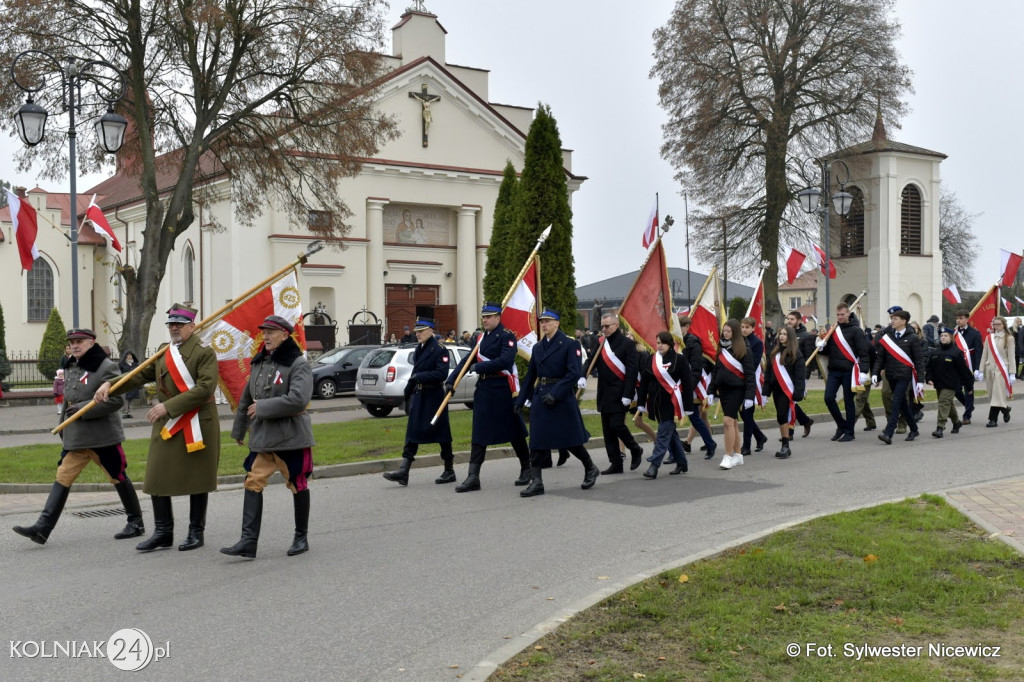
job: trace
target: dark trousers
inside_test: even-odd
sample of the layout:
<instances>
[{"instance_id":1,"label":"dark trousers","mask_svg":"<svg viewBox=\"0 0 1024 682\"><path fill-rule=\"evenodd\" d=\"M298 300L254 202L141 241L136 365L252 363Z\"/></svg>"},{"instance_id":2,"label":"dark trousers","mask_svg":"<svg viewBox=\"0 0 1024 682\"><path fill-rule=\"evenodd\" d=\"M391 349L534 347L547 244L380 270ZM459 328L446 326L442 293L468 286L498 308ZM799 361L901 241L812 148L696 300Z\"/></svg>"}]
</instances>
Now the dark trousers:
<instances>
[{"instance_id":1,"label":"dark trousers","mask_svg":"<svg viewBox=\"0 0 1024 682\"><path fill-rule=\"evenodd\" d=\"M647 460L656 466L660 466L667 452L671 450L677 463L681 463L686 462L686 457L674 421L668 420L659 422L654 447L651 455Z\"/></svg>"},{"instance_id":2,"label":"dark trousers","mask_svg":"<svg viewBox=\"0 0 1024 682\"><path fill-rule=\"evenodd\" d=\"M714 449L715 445L711 432L706 422L702 419L700 409L695 409L688 417L690 423L700 436L705 446L710 449Z\"/></svg>"},{"instance_id":3,"label":"dark trousers","mask_svg":"<svg viewBox=\"0 0 1024 682\"><path fill-rule=\"evenodd\" d=\"M536 469L551 468L551 455L552 451L549 449L542 449L540 450L529 450L529 461L531 466ZM583 444L565 449L582 462L585 467L593 466L592 459Z\"/></svg>"},{"instance_id":4,"label":"dark trousers","mask_svg":"<svg viewBox=\"0 0 1024 682\"><path fill-rule=\"evenodd\" d=\"M623 460L623 455L619 447L620 439L629 451L635 450L638 446L625 422L625 412L601 412L601 418L602 432L609 461L614 464Z\"/></svg>"},{"instance_id":5,"label":"dark trousers","mask_svg":"<svg viewBox=\"0 0 1024 682\"><path fill-rule=\"evenodd\" d=\"M810 419L803 410L799 404L796 404L796 419L798 423L802 426L806 426L810 423Z\"/></svg>"},{"instance_id":6,"label":"dark trousers","mask_svg":"<svg viewBox=\"0 0 1024 682\"><path fill-rule=\"evenodd\" d=\"M906 377L891 382L893 393L893 406L885 430L885 434L891 437L895 431L901 415L905 420L911 432L918 432L917 424L913 417L908 396L908 390L911 384L912 378Z\"/></svg>"},{"instance_id":7,"label":"dark trousers","mask_svg":"<svg viewBox=\"0 0 1024 682\"><path fill-rule=\"evenodd\" d=\"M754 416L756 405L739 412L743 422L743 426L742 449L750 449L751 439L755 438L760 441L766 438L756 423Z\"/></svg>"},{"instance_id":8,"label":"dark trousers","mask_svg":"<svg viewBox=\"0 0 1024 682\"><path fill-rule=\"evenodd\" d=\"M510 443L520 462L526 462L530 461L530 450L525 438L520 438L511 441ZM481 464L485 461L486 449L488 446L476 443L472 443L469 464Z\"/></svg>"},{"instance_id":9,"label":"dark trousers","mask_svg":"<svg viewBox=\"0 0 1024 682\"><path fill-rule=\"evenodd\" d=\"M853 369L846 371L834 370L828 372L824 397L825 403L839 430L853 437L856 420L856 408L851 383L851 374ZM838 408L837 396L840 386L843 390L845 416Z\"/></svg>"},{"instance_id":10,"label":"dark trousers","mask_svg":"<svg viewBox=\"0 0 1024 682\"><path fill-rule=\"evenodd\" d=\"M974 408L974 396L973 391L970 393L966 393L964 387L962 386L955 392L955 397L964 407L963 419L969 420L972 416Z\"/></svg>"}]
</instances>

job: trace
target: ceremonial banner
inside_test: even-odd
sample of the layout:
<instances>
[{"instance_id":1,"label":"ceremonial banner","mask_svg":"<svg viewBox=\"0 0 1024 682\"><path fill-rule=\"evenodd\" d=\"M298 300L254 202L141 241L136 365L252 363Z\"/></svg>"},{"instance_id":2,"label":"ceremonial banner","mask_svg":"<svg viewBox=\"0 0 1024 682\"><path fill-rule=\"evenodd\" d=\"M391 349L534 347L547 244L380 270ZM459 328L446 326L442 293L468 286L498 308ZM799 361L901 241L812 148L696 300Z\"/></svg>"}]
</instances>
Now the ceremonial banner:
<instances>
[{"instance_id":1,"label":"ceremonial banner","mask_svg":"<svg viewBox=\"0 0 1024 682\"><path fill-rule=\"evenodd\" d=\"M668 276L663 243L659 237L655 244L620 308L619 315L629 326L638 342L653 349L658 332L668 330L676 339L678 345L682 343L681 330L678 323L678 318L673 311L671 289Z\"/></svg>"},{"instance_id":2,"label":"ceremonial banner","mask_svg":"<svg viewBox=\"0 0 1024 682\"><path fill-rule=\"evenodd\" d=\"M989 335L989 330L992 320L999 312L999 288L998 283L991 286L972 311L969 317L969 324L979 331L982 336L983 340Z\"/></svg>"},{"instance_id":3,"label":"ceremonial banner","mask_svg":"<svg viewBox=\"0 0 1024 682\"><path fill-rule=\"evenodd\" d=\"M539 295L539 255L533 254L524 275L508 300L502 314L502 324L516 335L518 346L517 350L522 357L529 359L532 355L532 350L538 341L536 312Z\"/></svg>"},{"instance_id":4,"label":"ceremonial banner","mask_svg":"<svg viewBox=\"0 0 1024 682\"><path fill-rule=\"evenodd\" d=\"M263 345L263 330L258 328L268 315L277 315L285 319L295 327L293 337L303 351L307 347L302 323L302 309L296 273L294 269L261 289L218 320L199 333L204 344L211 347L217 355L221 387L233 409L237 407L250 373L250 360Z\"/></svg>"},{"instance_id":5,"label":"ceremonial banner","mask_svg":"<svg viewBox=\"0 0 1024 682\"><path fill-rule=\"evenodd\" d=\"M716 266L709 275L692 307L690 315L691 319L690 332L700 339L704 356L714 364L718 352L721 326L718 313L720 305L720 286Z\"/></svg>"},{"instance_id":6,"label":"ceremonial banner","mask_svg":"<svg viewBox=\"0 0 1024 682\"><path fill-rule=\"evenodd\" d=\"M36 244L36 238L38 229L36 211L27 198L22 198L7 190L8 204L12 225L12 229L18 248L23 270L31 270L34 260L40 256Z\"/></svg>"}]
</instances>

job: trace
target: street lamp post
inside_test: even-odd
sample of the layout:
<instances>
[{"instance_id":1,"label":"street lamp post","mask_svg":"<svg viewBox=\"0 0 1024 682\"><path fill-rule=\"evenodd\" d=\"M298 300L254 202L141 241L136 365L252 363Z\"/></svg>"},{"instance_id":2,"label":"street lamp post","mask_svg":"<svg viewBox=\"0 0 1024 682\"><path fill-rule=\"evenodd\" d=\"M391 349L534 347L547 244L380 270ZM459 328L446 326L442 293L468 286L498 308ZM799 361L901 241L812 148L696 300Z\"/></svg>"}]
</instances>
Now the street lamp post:
<instances>
[{"instance_id":1,"label":"street lamp post","mask_svg":"<svg viewBox=\"0 0 1024 682\"><path fill-rule=\"evenodd\" d=\"M815 186L809 186L799 192L797 196L804 211L808 213L819 213L824 215L825 249L825 315L826 327L830 322L830 281L831 261L829 217L830 213L827 202L820 202L821 194L828 196L831 191L831 170L833 165L841 166L845 174L845 180L839 180L839 191L831 195L832 207L841 216L848 215L854 197L843 188L850 180L849 167L841 160L829 160L807 159L801 168L801 172L809 161L820 167L822 183L821 189Z\"/></svg>"},{"instance_id":2,"label":"street lamp post","mask_svg":"<svg viewBox=\"0 0 1024 682\"><path fill-rule=\"evenodd\" d=\"M73 57L66 57L66 67L56 58L42 50L28 50L17 55L11 66L11 77L15 85L27 94L27 100L13 116L19 136L27 146L36 146L44 138L47 110L33 101L33 94L42 90L47 85L45 76L40 77L36 85L27 85L18 79L17 63L24 58L34 58L42 61L46 67L55 66L61 78L61 109L69 114L68 136L69 140L71 233L72 315L72 327L79 327L78 246L78 232L76 144L76 114L81 114L83 80L91 80L95 86L97 95L107 104L107 112L97 120L95 127L101 149L109 153L116 153L123 143L127 120L114 112L113 105L123 97L125 90L125 79L119 70L110 63L100 60L81 61ZM111 70L116 76L112 79L105 79L87 72L94 67L101 67ZM33 75L38 76L40 70L33 69ZM105 80L107 87L100 87Z\"/></svg>"}]
</instances>

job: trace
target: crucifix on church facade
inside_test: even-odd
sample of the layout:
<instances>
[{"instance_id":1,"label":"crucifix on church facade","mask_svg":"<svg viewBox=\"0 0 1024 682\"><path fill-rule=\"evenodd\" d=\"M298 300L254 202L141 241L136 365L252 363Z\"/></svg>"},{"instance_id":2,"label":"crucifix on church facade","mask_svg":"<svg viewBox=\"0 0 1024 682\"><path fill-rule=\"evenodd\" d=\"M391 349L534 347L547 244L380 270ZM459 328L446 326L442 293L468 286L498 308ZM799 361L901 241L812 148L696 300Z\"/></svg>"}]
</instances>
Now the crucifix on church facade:
<instances>
[{"instance_id":1,"label":"crucifix on church facade","mask_svg":"<svg viewBox=\"0 0 1024 682\"><path fill-rule=\"evenodd\" d=\"M422 147L428 147L428 132L432 119L431 104L440 100L440 96L435 94L428 94L428 85L422 84L420 92L409 92L409 97L417 99L420 103L422 107Z\"/></svg>"}]
</instances>

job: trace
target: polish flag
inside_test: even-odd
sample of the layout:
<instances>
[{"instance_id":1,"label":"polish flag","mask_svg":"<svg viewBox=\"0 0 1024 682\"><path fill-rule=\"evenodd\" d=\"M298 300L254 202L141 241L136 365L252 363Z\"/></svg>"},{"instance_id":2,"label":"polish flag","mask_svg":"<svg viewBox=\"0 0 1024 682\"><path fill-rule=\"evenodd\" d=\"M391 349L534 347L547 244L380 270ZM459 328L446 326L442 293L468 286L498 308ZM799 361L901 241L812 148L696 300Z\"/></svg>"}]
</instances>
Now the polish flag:
<instances>
[{"instance_id":1,"label":"polish flag","mask_svg":"<svg viewBox=\"0 0 1024 682\"><path fill-rule=\"evenodd\" d=\"M31 270L34 260L39 257L39 252L35 242L38 230L36 211L27 198L22 198L7 190L8 204L12 225L12 230L18 247L23 270Z\"/></svg>"},{"instance_id":2,"label":"polish flag","mask_svg":"<svg viewBox=\"0 0 1024 682\"><path fill-rule=\"evenodd\" d=\"M95 201L95 195L94 193L86 212L86 216L98 230L103 232L110 240L111 244L117 252L122 251L122 247L109 223Z\"/></svg>"},{"instance_id":3,"label":"polish flag","mask_svg":"<svg viewBox=\"0 0 1024 682\"><path fill-rule=\"evenodd\" d=\"M1011 314L1011 303L1006 298L1002 297L1001 298L1002 302L1007 314Z\"/></svg>"},{"instance_id":4,"label":"polish flag","mask_svg":"<svg viewBox=\"0 0 1024 682\"><path fill-rule=\"evenodd\" d=\"M1001 285L1007 287L1013 286L1017 275L1018 270L1024 257L1022 255L1000 249L1001 259L1002 278Z\"/></svg>"},{"instance_id":5,"label":"polish flag","mask_svg":"<svg viewBox=\"0 0 1024 682\"><path fill-rule=\"evenodd\" d=\"M746 313L746 317L752 317L755 321L754 333L763 343L765 339L765 300L763 278L763 270L762 275L759 279L758 284L751 299Z\"/></svg>"},{"instance_id":6,"label":"polish flag","mask_svg":"<svg viewBox=\"0 0 1024 682\"><path fill-rule=\"evenodd\" d=\"M518 352L527 359L531 358L533 347L538 343L536 309L538 282L539 257L535 255L529 265L522 279L518 284L505 306L502 316L502 324L516 335L517 339Z\"/></svg>"},{"instance_id":7,"label":"polish flag","mask_svg":"<svg viewBox=\"0 0 1024 682\"><path fill-rule=\"evenodd\" d=\"M811 244L816 253L822 274L825 274L826 255L823 249L816 244ZM828 279L835 279L837 275L836 267L832 261L828 259L828 265L829 269L828 274Z\"/></svg>"},{"instance_id":8,"label":"polish flag","mask_svg":"<svg viewBox=\"0 0 1024 682\"><path fill-rule=\"evenodd\" d=\"M801 268L807 257L805 254L791 247L786 246L784 259L786 263L787 279L787 284L792 284L798 275Z\"/></svg>"},{"instance_id":9,"label":"polish flag","mask_svg":"<svg viewBox=\"0 0 1024 682\"><path fill-rule=\"evenodd\" d=\"M951 285L942 291L943 297L952 305L956 305L961 303L961 297L957 288L956 285Z\"/></svg>"},{"instance_id":10,"label":"polish flag","mask_svg":"<svg viewBox=\"0 0 1024 682\"><path fill-rule=\"evenodd\" d=\"M642 240L642 245L645 249L650 247L655 241L657 234L657 229L659 225L658 210L657 200L646 224Z\"/></svg>"},{"instance_id":11,"label":"polish flag","mask_svg":"<svg viewBox=\"0 0 1024 682\"><path fill-rule=\"evenodd\" d=\"M250 296L208 327L199 332L203 343L215 351L218 363L219 383L232 408L236 408L248 380L250 372L250 361L262 346L264 333L259 327L268 315L279 315L294 326L293 336L300 349L305 350L306 346L304 327L302 323L302 308L296 273L293 269L285 275Z\"/></svg>"},{"instance_id":12,"label":"polish flag","mask_svg":"<svg viewBox=\"0 0 1024 682\"><path fill-rule=\"evenodd\" d=\"M1024 306L1024 299L1023 301L1020 297L1014 296L1015 300L1022 306Z\"/></svg>"},{"instance_id":13,"label":"polish flag","mask_svg":"<svg viewBox=\"0 0 1024 682\"><path fill-rule=\"evenodd\" d=\"M691 322L690 332L699 338L704 356L713 363L718 355L721 326L718 311L721 307L721 288L716 267L712 271L698 299L692 305L690 314Z\"/></svg>"}]
</instances>

